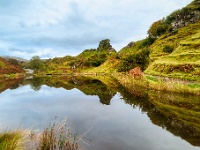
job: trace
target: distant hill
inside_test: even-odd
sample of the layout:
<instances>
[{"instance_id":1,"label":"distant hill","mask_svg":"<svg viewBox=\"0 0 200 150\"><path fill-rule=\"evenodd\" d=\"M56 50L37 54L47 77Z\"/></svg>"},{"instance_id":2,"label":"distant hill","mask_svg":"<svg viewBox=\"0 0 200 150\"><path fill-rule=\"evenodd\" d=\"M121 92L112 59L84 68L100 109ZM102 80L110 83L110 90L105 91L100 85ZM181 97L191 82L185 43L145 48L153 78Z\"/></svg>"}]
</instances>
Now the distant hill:
<instances>
[{"instance_id":1,"label":"distant hill","mask_svg":"<svg viewBox=\"0 0 200 150\"><path fill-rule=\"evenodd\" d=\"M12 59L14 59L20 62L28 62L29 60L19 57L11 56L3 56L1 57L7 60Z\"/></svg>"}]
</instances>

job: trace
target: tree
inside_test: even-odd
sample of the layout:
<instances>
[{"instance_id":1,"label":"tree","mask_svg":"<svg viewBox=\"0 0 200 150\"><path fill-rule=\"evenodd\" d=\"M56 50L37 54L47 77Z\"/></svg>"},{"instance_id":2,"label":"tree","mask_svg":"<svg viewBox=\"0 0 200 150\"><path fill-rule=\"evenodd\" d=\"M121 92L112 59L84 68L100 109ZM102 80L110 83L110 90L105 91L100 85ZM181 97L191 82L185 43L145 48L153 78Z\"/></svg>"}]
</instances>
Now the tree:
<instances>
[{"instance_id":1,"label":"tree","mask_svg":"<svg viewBox=\"0 0 200 150\"><path fill-rule=\"evenodd\" d=\"M8 60L11 64L15 65L19 65L19 63L16 59L12 58L8 58L10 59Z\"/></svg>"},{"instance_id":2,"label":"tree","mask_svg":"<svg viewBox=\"0 0 200 150\"><path fill-rule=\"evenodd\" d=\"M161 35L167 31L167 26L164 21L164 19L160 20L159 20L153 23L148 31L149 37L156 38L160 37Z\"/></svg>"},{"instance_id":3,"label":"tree","mask_svg":"<svg viewBox=\"0 0 200 150\"><path fill-rule=\"evenodd\" d=\"M39 56L33 56L29 62L29 68L37 71L38 70L43 70L44 68L44 63L40 60Z\"/></svg>"},{"instance_id":4,"label":"tree","mask_svg":"<svg viewBox=\"0 0 200 150\"><path fill-rule=\"evenodd\" d=\"M112 47L110 43L110 40L109 39L105 39L101 41L100 40L99 45L97 49L99 51L108 51L112 49Z\"/></svg>"}]
</instances>

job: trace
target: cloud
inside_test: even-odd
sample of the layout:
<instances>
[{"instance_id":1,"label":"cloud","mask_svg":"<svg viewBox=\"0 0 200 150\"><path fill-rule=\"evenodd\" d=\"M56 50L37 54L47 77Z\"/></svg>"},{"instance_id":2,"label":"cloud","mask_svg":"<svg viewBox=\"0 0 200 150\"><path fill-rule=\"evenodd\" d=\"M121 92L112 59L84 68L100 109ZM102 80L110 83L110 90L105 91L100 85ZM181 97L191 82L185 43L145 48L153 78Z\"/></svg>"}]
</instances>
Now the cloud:
<instances>
[{"instance_id":1,"label":"cloud","mask_svg":"<svg viewBox=\"0 0 200 150\"><path fill-rule=\"evenodd\" d=\"M149 0L103 0L99 1L95 0L41 0L20 0L16 1L12 0L9 1L3 0L0 3L0 16L1 20L0 25L0 45L1 55L15 55L30 58L36 53L42 57L51 57L63 55L75 55L87 48L96 48L100 40L107 38L111 39L111 44L118 50L133 40L144 38L149 27L153 22L166 16L173 11L186 5L192 1L190 0L153 0L155 1ZM14 54L12 49L15 49ZM34 50L37 52L32 52Z\"/></svg>"}]
</instances>

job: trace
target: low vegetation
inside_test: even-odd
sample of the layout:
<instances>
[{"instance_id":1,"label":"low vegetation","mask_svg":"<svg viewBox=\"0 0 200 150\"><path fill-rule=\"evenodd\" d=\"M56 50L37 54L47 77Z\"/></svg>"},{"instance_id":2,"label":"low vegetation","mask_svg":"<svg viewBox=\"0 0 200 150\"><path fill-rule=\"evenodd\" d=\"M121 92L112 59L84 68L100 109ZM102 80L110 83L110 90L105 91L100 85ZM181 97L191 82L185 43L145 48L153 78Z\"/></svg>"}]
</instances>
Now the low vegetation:
<instances>
[{"instance_id":1,"label":"low vegetation","mask_svg":"<svg viewBox=\"0 0 200 150\"><path fill-rule=\"evenodd\" d=\"M14 61L10 60L10 61L0 57L0 78L3 77L10 77L6 75L10 74L8 75L13 74L21 74L25 73L25 72L19 64L14 63Z\"/></svg>"},{"instance_id":2,"label":"low vegetation","mask_svg":"<svg viewBox=\"0 0 200 150\"><path fill-rule=\"evenodd\" d=\"M23 148L23 131L19 130L15 130L17 131L6 131L2 133L0 133L0 149L3 150L22 150Z\"/></svg>"},{"instance_id":3,"label":"low vegetation","mask_svg":"<svg viewBox=\"0 0 200 150\"><path fill-rule=\"evenodd\" d=\"M129 88L136 86L137 87L141 87L150 90L162 91L169 92L177 93L186 94L200 95L200 84L194 83L190 83L183 81L174 79L166 78L156 78L152 76L145 76L140 80L136 79L129 75L119 74L115 74L115 76L119 82L128 87Z\"/></svg>"}]
</instances>

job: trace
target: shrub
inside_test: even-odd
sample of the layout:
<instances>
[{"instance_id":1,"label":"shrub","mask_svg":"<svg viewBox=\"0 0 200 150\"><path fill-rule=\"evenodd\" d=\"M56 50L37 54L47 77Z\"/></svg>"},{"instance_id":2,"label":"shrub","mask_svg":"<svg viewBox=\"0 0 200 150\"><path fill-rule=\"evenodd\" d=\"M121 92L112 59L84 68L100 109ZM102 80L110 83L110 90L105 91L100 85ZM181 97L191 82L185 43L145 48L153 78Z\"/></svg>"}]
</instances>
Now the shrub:
<instances>
[{"instance_id":1,"label":"shrub","mask_svg":"<svg viewBox=\"0 0 200 150\"><path fill-rule=\"evenodd\" d=\"M166 44L163 48L162 52L167 53L172 53L174 49L173 46L167 45Z\"/></svg>"},{"instance_id":2,"label":"shrub","mask_svg":"<svg viewBox=\"0 0 200 150\"><path fill-rule=\"evenodd\" d=\"M145 70L149 63L149 59L150 49L146 47L133 54L131 54L127 56L123 59L121 63L118 67L118 71L121 72L129 71L129 70L138 66L143 70Z\"/></svg>"},{"instance_id":3,"label":"shrub","mask_svg":"<svg viewBox=\"0 0 200 150\"><path fill-rule=\"evenodd\" d=\"M149 36L153 38L157 38L161 36L161 35L167 31L167 25L165 24L163 19L161 20L159 20L153 23L148 31Z\"/></svg>"},{"instance_id":4,"label":"shrub","mask_svg":"<svg viewBox=\"0 0 200 150\"><path fill-rule=\"evenodd\" d=\"M148 47L152 45L156 39L156 38L149 36L148 37L141 41L142 42L138 45L137 49L142 49L140 48Z\"/></svg>"}]
</instances>

